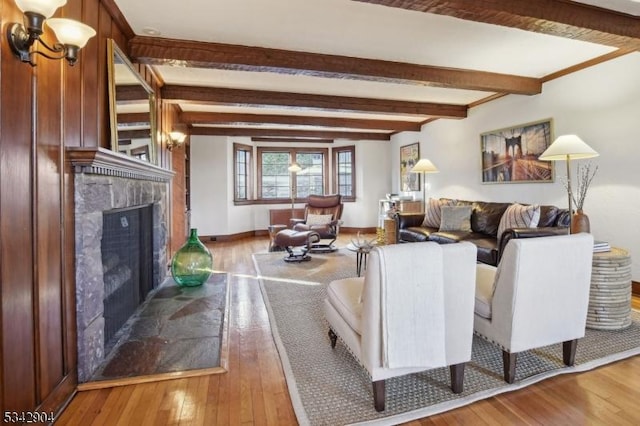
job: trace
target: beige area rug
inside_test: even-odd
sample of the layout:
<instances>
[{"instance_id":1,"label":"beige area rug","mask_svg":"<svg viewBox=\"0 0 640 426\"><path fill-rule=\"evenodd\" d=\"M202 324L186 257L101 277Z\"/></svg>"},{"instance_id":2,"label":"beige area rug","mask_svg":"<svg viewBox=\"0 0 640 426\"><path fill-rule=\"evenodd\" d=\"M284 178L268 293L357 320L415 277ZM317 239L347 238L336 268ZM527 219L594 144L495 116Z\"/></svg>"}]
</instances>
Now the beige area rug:
<instances>
[{"instance_id":1,"label":"beige area rug","mask_svg":"<svg viewBox=\"0 0 640 426\"><path fill-rule=\"evenodd\" d=\"M344 250L332 254L314 255L311 261L299 264L284 264L281 253L254 254L254 259L271 322L272 332L281 357L289 390L298 421L303 425L396 424L450 410L502 393L522 388L555 375L585 371L640 353L640 313L633 311L633 323L628 329L617 331L603 331L587 330L586 337L579 342L575 367L563 367L561 344L519 354L516 383L509 385L502 380L502 355L499 349L479 338L474 338L472 360L465 369L465 392L457 396L450 391L448 367L392 379L387 382L387 410L379 414L373 409L372 389L369 377L340 342L332 350L327 334L328 326L324 318L321 303L325 296L327 284L334 279L355 276L355 254Z\"/></svg>"}]
</instances>

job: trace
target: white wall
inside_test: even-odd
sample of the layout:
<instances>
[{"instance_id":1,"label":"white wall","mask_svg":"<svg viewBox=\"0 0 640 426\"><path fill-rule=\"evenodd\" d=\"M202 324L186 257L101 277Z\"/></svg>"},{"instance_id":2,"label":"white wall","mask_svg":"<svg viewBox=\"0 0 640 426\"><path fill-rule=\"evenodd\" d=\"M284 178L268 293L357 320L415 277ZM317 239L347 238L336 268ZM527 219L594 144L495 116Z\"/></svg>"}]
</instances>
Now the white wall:
<instances>
[{"instance_id":1,"label":"white wall","mask_svg":"<svg viewBox=\"0 0 640 426\"><path fill-rule=\"evenodd\" d=\"M223 233L228 227L229 216L226 202L228 195L227 175L228 171L227 159L228 145L226 137L201 136L191 136L190 168L191 195L191 228L198 228L198 235L217 235Z\"/></svg>"},{"instance_id":2,"label":"white wall","mask_svg":"<svg viewBox=\"0 0 640 426\"><path fill-rule=\"evenodd\" d=\"M233 202L233 143L235 142L258 147L265 144L252 143L250 138L201 136L191 136L191 226L197 228L199 235L229 235L256 230L265 230L269 224L269 209L290 208L290 203L280 204L262 204L235 206ZM358 141L338 140L329 148L356 145L356 202L345 202L342 219L345 227L373 227L377 225L378 200L391 190L389 153L392 145L387 141ZM327 144L304 144L309 147L318 146L327 148ZM296 203L296 207L303 207L304 203ZM277 146L272 143L267 146Z\"/></svg>"},{"instance_id":3,"label":"white wall","mask_svg":"<svg viewBox=\"0 0 640 426\"><path fill-rule=\"evenodd\" d=\"M640 216L640 131L640 85L637 80L640 73L640 53L634 53L569 75L544 84L542 94L532 97L513 95L471 109L468 118L463 120L439 120L425 125L419 134L402 133L393 137L392 174L393 189L399 190L399 147L417 140L421 142L421 157L427 157L440 169L440 173L427 176L431 185L431 195L465 199L551 204L567 208L566 192L559 177L566 175L566 162L556 162L556 182L551 184L504 184L482 185L481 177L480 133L552 117L554 136L573 133L578 135L601 155L591 161L600 168L587 194L584 209L590 218L591 232L595 238L609 241L611 245L628 249L634 261L633 279L640 282L640 227L637 223ZM574 173L577 162L573 161Z\"/></svg>"}]
</instances>

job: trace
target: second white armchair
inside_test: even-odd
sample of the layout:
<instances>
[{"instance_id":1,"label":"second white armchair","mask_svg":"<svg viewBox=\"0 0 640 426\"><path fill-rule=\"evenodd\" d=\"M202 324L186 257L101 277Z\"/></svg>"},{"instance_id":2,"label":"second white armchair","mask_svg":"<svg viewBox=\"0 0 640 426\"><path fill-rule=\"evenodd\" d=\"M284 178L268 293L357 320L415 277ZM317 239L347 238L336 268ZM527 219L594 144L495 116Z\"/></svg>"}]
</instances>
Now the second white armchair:
<instances>
[{"instance_id":1,"label":"second white armchair","mask_svg":"<svg viewBox=\"0 0 640 426\"><path fill-rule=\"evenodd\" d=\"M498 267L477 264L477 277L474 326L475 333L499 346L503 352L504 380L511 384L515 380L517 354L523 351L563 342L563 363L568 366L574 363L578 339L584 336L588 306L593 248L593 238L589 233L570 235L511 240L508 244Z\"/></svg>"}]
</instances>

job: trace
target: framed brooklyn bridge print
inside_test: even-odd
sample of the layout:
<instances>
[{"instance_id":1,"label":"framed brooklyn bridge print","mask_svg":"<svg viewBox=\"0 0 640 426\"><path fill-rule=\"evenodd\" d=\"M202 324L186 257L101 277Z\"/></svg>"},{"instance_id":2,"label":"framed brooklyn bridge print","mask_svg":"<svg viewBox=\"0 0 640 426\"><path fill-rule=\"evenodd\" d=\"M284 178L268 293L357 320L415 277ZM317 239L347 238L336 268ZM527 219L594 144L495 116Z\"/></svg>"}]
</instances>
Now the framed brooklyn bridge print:
<instances>
[{"instance_id":1,"label":"framed brooklyn bridge print","mask_svg":"<svg viewBox=\"0 0 640 426\"><path fill-rule=\"evenodd\" d=\"M537 158L549 147L553 140L552 118L540 121L492 131L481 134L482 176L482 183L549 183L554 181L554 170L552 161L542 161Z\"/></svg>"}]
</instances>

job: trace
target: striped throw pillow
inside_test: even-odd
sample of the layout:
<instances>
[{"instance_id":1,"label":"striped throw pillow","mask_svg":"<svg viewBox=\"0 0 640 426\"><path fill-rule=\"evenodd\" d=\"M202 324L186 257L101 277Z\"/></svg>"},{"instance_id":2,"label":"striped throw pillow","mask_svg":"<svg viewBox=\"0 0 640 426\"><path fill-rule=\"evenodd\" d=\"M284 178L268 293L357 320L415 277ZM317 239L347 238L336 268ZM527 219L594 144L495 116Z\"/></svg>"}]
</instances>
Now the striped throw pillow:
<instances>
[{"instance_id":1,"label":"striped throw pillow","mask_svg":"<svg viewBox=\"0 0 640 426\"><path fill-rule=\"evenodd\" d=\"M498 241L500 241L505 230L513 228L537 228L540 218L540 205L531 205L527 206L516 203L514 203L507 208L500 221L498 228Z\"/></svg>"},{"instance_id":2,"label":"striped throw pillow","mask_svg":"<svg viewBox=\"0 0 640 426\"><path fill-rule=\"evenodd\" d=\"M456 204L455 200L443 199L439 199L429 198L426 206L426 210L424 219L422 225L424 227L434 228L439 229L441 224L441 206L452 206Z\"/></svg>"}]
</instances>

